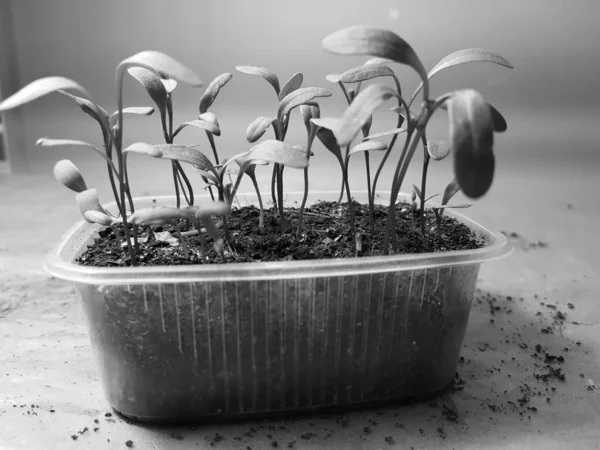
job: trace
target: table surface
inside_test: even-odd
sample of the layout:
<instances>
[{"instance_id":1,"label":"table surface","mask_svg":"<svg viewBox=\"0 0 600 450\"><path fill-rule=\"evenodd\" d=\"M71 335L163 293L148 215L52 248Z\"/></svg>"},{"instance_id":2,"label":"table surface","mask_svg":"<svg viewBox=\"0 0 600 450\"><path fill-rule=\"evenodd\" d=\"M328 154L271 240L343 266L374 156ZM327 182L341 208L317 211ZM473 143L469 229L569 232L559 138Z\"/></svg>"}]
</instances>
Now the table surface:
<instances>
[{"instance_id":1,"label":"table surface","mask_svg":"<svg viewBox=\"0 0 600 450\"><path fill-rule=\"evenodd\" d=\"M464 387L426 403L347 413L343 418L316 416L294 419L173 427L132 424L110 412L92 359L86 327L71 283L49 277L40 266L44 255L79 216L71 196L48 175L0 176L1 206L0 233L0 449L121 449L131 440L137 449L230 448L327 448L372 449L387 448L526 449L600 448L600 391L594 383L600 382L600 310L597 306L600 260L598 180L593 167L579 165L545 167L500 167L492 192L468 211L468 215L486 226L511 233L515 251L508 257L482 266L458 372ZM149 173L140 188L155 188L156 194L170 193L169 183L158 184ZM314 167L315 187L322 188L329 179L326 167ZM566 380L539 378L548 372L548 366L560 368ZM564 362L545 362L546 355L564 357ZM555 320L558 311L566 315L566 320Z\"/></svg>"}]
</instances>

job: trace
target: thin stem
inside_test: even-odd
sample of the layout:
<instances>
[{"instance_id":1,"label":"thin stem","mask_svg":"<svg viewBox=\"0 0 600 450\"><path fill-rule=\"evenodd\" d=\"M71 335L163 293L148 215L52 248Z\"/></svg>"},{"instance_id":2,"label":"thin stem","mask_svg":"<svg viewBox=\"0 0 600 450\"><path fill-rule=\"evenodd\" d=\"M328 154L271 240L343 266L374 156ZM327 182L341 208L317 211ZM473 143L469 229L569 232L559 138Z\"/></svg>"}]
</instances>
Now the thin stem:
<instances>
[{"instance_id":1,"label":"thin stem","mask_svg":"<svg viewBox=\"0 0 600 450\"><path fill-rule=\"evenodd\" d=\"M133 248L127 220L127 215L125 205L125 186L123 178L124 172L124 159L122 151L123 123L123 81L124 71L117 69L117 85L118 123L118 127L115 142L115 150L117 155L117 159L119 167L119 176L120 198L121 212L125 236L132 266L137 266L135 249Z\"/></svg>"},{"instance_id":2,"label":"thin stem","mask_svg":"<svg viewBox=\"0 0 600 450\"><path fill-rule=\"evenodd\" d=\"M350 217L350 222L351 234L354 241L356 241L355 222L355 214L354 207L352 199L348 179L348 165L346 160L346 164L344 164L343 172L344 174L344 180L346 188L348 202L348 206Z\"/></svg>"},{"instance_id":3,"label":"thin stem","mask_svg":"<svg viewBox=\"0 0 600 450\"><path fill-rule=\"evenodd\" d=\"M300 239L301 234L302 230L302 222L303 214L307 199L308 195L309 182L308 173L308 166L304 170L304 192L302 201L299 212L298 223L296 235L296 239ZM306 155L307 163L310 159L312 146L318 128L311 124L309 134L308 132L306 151Z\"/></svg>"},{"instance_id":4,"label":"thin stem","mask_svg":"<svg viewBox=\"0 0 600 450\"><path fill-rule=\"evenodd\" d=\"M277 177L278 169L278 164L274 163L273 167L273 171L271 181L271 193L272 201L275 207L277 207L276 191L275 189Z\"/></svg>"},{"instance_id":5,"label":"thin stem","mask_svg":"<svg viewBox=\"0 0 600 450\"><path fill-rule=\"evenodd\" d=\"M219 165L219 159L213 135L209 131L205 131L210 144L215 159L216 165Z\"/></svg>"},{"instance_id":6,"label":"thin stem","mask_svg":"<svg viewBox=\"0 0 600 450\"><path fill-rule=\"evenodd\" d=\"M388 147L379 165L374 178L373 185L371 192L371 197L370 202L374 204L374 198L376 193L377 185L379 178L381 172L397 140L398 134L395 134L392 138ZM395 128L400 128L404 120L400 115L397 122L397 127Z\"/></svg>"},{"instance_id":7,"label":"thin stem","mask_svg":"<svg viewBox=\"0 0 600 450\"><path fill-rule=\"evenodd\" d=\"M175 167L176 173L175 173L178 185L179 185L183 194L187 204L191 206L190 201L190 200L184 186L184 184L180 174L181 167L177 166L177 162L175 160Z\"/></svg>"},{"instance_id":8,"label":"thin stem","mask_svg":"<svg viewBox=\"0 0 600 450\"><path fill-rule=\"evenodd\" d=\"M194 195L192 185L179 161L176 161L180 175L181 175L186 185L189 195L189 199L188 204L193 207L194 201Z\"/></svg>"},{"instance_id":9,"label":"thin stem","mask_svg":"<svg viewBox=\"0 0 600 450\"><path fill-rule=\"evenodd\" d=\"M180 206L181 201L180 197L179 186L177 178L177 168L175 162L176 161L172 161L172 172L175 189L176 197L176 207L179 208Z\"/></svg>"},{"instance_id":10,"label":"thin stem","mask_svg":"<svg viewBox=\"0 0 600 450\"><path fill-rule=\"evenodd\" d=\"M387 218L386 231L384 237L384 252L388 252L389 235L393 229L392 238L392 246L394 251L397 251L397 237L395 231L395 208L396 200L407 170L419 142L424 132L424 128L419 126L415 137L412 141L410 146L406 153L404 151L395 172ZM407 143L409 140L407 136Z\"/></svg>"},{"instance_id":11,"label":"thin stem","mask_svg":"<svg viewBox=\"0 0 600 450\"><path fill-rule=\"evenodd\" d=\"M427 140L424 132L423 134L422 140L424 151L424 156L422 173L421 186L420 213L420 222L421 232L424 238L425 236L425 209L426 187L426 183L428 168L430 157L427 147Z\"/></svg>"},{"instance_id":12,"label":"thin stem","mask_svg":"<svg viewBox=\"0 0 600 450\"><path fill-rule=\"evenodd\" d=\"M257 198L259 203L260 212L259 223L259 229L265 228L264 227L264 210L263 203L259 187L255 176L251 176L250 179L251 177L252 182L257 194Z\"/></svg>"},{"instance_id":13,"label":"thin stem","mask_svg":"<svg viewBox=\"0 0 600 450\"><path fill-rule=\"evenodd\" d=\"M284 233L287 228L287 223L284 212L283 197L284 197L283 186L283 165L278 169L277 178L277 204L279 211L281 223L281 228Z\"/></svg>"}]
</instances>

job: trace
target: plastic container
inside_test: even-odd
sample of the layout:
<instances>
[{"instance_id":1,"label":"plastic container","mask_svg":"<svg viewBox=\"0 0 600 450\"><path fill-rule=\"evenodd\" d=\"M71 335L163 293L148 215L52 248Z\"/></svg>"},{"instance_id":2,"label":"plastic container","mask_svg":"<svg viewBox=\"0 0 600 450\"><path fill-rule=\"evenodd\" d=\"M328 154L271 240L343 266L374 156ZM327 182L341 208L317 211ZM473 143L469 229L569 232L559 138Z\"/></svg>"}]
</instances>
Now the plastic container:
<instances>
[{"instance_id":1,"label":"plastic container","mask_svg":"<svg viewBox=\"0 0 600 450\"><path fill-rule=\"evenodd\" d=\"M404 401L433 395L447 387L454 377L481 263L510 253L505 235L491 231L448 209L446 213L471 227L488 245L476 250L410 255L266 263L155 267L107 268L82 267L73 262L93 239L99 227L82 221L69 230L46 259L46 269L54 276L73 281L87 321L93 352L99 368L106 398L115 410L128 417L144 421L206 420L210 418L259 417L282 413L325 410ZM155 204L174 205L174 197L150 197L134 200L138 208ZM313 193L311 200L335 200L338 192ZM301 193L290 193L288 203L301 200ZM358 194L355 198L362 202L367 198Z\"/></svg>"}]
</instances>

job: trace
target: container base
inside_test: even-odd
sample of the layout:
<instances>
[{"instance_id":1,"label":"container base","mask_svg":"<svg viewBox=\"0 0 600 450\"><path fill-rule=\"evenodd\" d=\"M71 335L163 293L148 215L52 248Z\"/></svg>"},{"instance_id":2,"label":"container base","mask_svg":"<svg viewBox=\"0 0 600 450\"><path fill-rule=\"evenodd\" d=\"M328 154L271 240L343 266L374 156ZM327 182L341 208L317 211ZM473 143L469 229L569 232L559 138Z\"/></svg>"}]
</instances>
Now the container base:
<instances>
[{"instance_id":1,"label":"container base","mask_svg":"<svg viewBox=\"0 0 600 450\"><path fill-rule=\"evenodd\" d=\"M452 380L442 388L423 395L348 403L341 405L325 405L316 407L297 409L285 409L260 412L237 413L233 414L214 414L190 415L166 418L162 417L140 416L124 413L113 407L111 408L119 415L126 419L143 423L165 424L166 425L205 424L224 422L252 421L278 418L294 419L307 416L336 414L354 411L397 406L404 406L433 399L451 391Z\"/></svg>"}]
</instances>

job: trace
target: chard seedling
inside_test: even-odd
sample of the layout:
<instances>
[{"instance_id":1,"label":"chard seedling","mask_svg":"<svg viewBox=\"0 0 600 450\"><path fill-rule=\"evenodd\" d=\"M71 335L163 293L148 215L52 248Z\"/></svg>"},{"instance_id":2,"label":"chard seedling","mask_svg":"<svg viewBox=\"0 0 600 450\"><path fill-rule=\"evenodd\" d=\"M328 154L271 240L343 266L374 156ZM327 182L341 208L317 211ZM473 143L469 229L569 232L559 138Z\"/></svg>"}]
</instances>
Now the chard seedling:
<instances>
[{"instance_id":1,"label":"chard seedling","mask_svg":"<svg viewBox=\"0 0 600 450\"><path fill-rule=\"evenodd\" d=\"M82 174L74 164L69 160L61 160L56 163L53 170L54 175L57 180L66 187L77 193L85 191L88 189Z\"/></svg>"},{"instance_id":2,"label":"chard seedling","mask_svg":"<svg viewBox=\"0 0 600 450\"><path fill-rule=\"evenodd\" d=\"M257 141L265 133L269 126L273 127L275 140L284 142L287 132L291 113L293 109L305 104L315 104L314 99L332 96L331 92L317 87L310 87L302 88L303 75L299 73L294 74L281 90L278 77L271 69L251 66L236 66L237 70L243 73L260 76L271 84L275 91L279 103L275 117L260 116L249 125L247 131L247 140L252 143ZM284 213L283 171L284 165L274 163L271 181L271 195L273 204L278 206L282 230L288 228Z\"/></svg>"},{"instance_id":3,"label":"chard seedling","mask_svg":"<svg viewBox=\"0 0 600 450\"><path fill-rule=\"evenodd\" d=\"M396 200L408 168L418 144L425 139L425 131L430 118L438 108L447 107L450 127L449 132L453 158L453 167L457 183L469 198L478 198L484 195L491 186L494 172L493 133L502 130L501 126L494 125L502 116L484 100L479 93L471 89L464 89L444 94L434 99L430 98L430 78L443 69L470 62L486 61L512 68L511 64L499 55L480 49L466 49L449 55L441 61L428 73L412 47L403 39L391 31L362 26L353 26L331 34L323 40L324 48L333 53L344 55L367 55L410 66L419 75L421 82L409 102L405 102L399 89L395 90L381 84L374 84L358 93L343 115L336 137L340 146L346 145L353 139L376 109L388 99L397 98L404 114L401 119L407 118L406 139L393 176L384 243L384 253L389 253L390 236L392 250L397 252L397 241L395 219ZM409 109L417 95L421 90L423 99L421 110L415 114ZM399 125L391 134L395 137L402 131ZM386 157L393 147L391 143L386 152ZM379 169L374 182L376 186Z\"/></svg>"}]
</instances>

